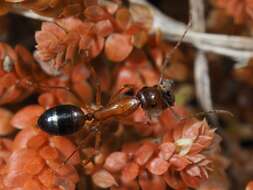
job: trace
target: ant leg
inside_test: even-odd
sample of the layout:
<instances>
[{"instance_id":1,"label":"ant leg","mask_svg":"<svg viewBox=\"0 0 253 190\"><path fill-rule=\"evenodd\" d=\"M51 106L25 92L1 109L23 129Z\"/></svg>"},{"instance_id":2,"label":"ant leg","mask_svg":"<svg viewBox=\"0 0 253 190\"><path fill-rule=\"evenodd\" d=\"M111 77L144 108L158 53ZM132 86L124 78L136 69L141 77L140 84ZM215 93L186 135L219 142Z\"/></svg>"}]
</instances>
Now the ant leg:
<instances>
[{"instance_id":1,"label":"ant leg","mask_svg":"<svg viewBox=\"0 0 253 190\"><path fill-rule=\"evenodd\" d=\"M169 109L177 121L179 121L183 120L183 119L173 108L169 106Z\"/></svg>"},{"instance_id":2,"label":"ant leg","mask_svg":"<svg viewBox=\"0 0 253 190\"><path fill-rule=\"evenodd\" d=\"M36 83L26 79L24 80L19 80L17 83L17 84L23 86L21 85L26 85L32 87L36 89L60 89L70 91L70 88L62 86L47 86Z\"/></svg>"},{"instance_id":3,"label":"ant leg","mask_svg":"<svg viewBox=\"0 0 253 190\"><path fill-rule=\"evenodd\" d=\"M181 121L193 118L195 117L204 116L208 114L214 114L227 115L231 117L234 117L233 113L230 112L225 110L220 110L216 109L216 110L205 111L196 113L182 118L180 119Z\"/></svg>"},{"instance_id":4,"label":"ant leg","mask_svg":"<svg viewBox=\"0 0 253 190\"><path fill-rule=\"evenodd\" d=\"M95 131L91 131L89 135L81 142L79 144L73 152L65 159L63 163L66 164L67 164L67 162L83 147L87 146L87 145L90 141L95 135L96 133Z\"/></svg>"},{"instance_id":5,"label":"ant leg","mask_svg":"<svg viewBox=\"0 0 253 190\"><path fill-rule=\"evenodd\" d=\"M94 68L92 68L94 67L89 64L91 63L88 63L89 68L91 72L92 77L95 79L96 93L96 105L99 107L101 107L101 84L96 72Z\"/></svg>"},{"instance_id":6,"label":"ant leg","mask_svg":"<svg viewBox=\"0 0 253 190\"><path fill-rule=\"evenodd\" d=\"M145 125L150 125L152 124L148 121L144 123L142 122L134 121L121 117L117 117L117 120L121 122L122 124L129 125L134 125L132 126L147 124Z\"/></svg>"},{"instance_id":7,"label":"ant leg","mask_svg":"<svg viewBox=\"0 0 253 190\"><path fill-rule=\"evenodd\" d=\"M112 103L115 99L115 98L119 96L119 94L120 94L126 89L130 89L128 90L133 89L135 89L135 85L131 84L126 84L122 87L112 95L109 101L109 103Z\"/></svg>"},{"instance_id":8,"label":"ant leg","mask_svg":"<svg viewBox=\"0 0 253 190\"><path fill-rule=\"evenodd\" d=\"M101 142L101 131L97 131L95 137L95 148L96 152L99 150Z\"/></svg>"}]
</instances>

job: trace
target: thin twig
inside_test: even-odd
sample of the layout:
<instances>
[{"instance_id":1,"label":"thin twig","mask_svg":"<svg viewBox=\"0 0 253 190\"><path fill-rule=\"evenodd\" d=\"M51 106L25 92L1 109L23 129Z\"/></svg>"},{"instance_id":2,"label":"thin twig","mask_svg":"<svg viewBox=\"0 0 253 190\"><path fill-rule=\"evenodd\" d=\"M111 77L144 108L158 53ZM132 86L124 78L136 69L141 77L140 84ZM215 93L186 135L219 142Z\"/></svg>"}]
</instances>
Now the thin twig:
<instances>
[{"instance_id":1,"label":"thin twig","mask_svg":"<svg viewBox=\"0 0 253 190\"><path fill-rule=\"evenodd\" d=\"M50 17L42 16L30 10L25 10L18 7L14 9L11 12L15 14L23 16L29 18L37 20L52 22L53 22L54 19Z\"/></svg>"},{"instance_id":2,"label":"thin twig","mask_svg":"<svg viewBox=\"0 0 253 190\"><path fill-rule=\"evenodd\" d=\"M187 35L183 40L185 42L190 43L197 48L204 51L211 52L230 57L236 60L239 60L239 62L246 61L252 57L253 57L253 39L248 37L235 36L231 35L213 34L202 32L198 32L190 30ZM130 0L130 2L143 4L149 6L154 15L154 19L153 28L154 31L158 29L164 33L164 37L170 40L177 41L180 39L181 35L186 29L186 25L171 18L167 16L145 0ZM12 13L21 15L30 18L44 21L48 21L52 22L54 19L50 17L41 16L34 12L29 10L25 10L18 8L12 9Z\"/></svg>"},{"instance_id":3,"label":"thin twig","mask_svg":"<svg viewBox=\"0 0 253 190\"><path fill-rule=\"evenodd\" d=\"M246 60L253 56L253 39L248 37L244 37L229 35L215 34L211 34L203 32L198 32L189 30L186 37L182 41L190 43L200 50L212 52L222 55L228 56L236 60ZM140 3L150 7L153 13L154 17L153 29L155 30L159 29L163 33L165 38L170 40L177 41L180 39L181 35L186 29L186 25L171 18L162 13L156 8L145 0L130 0L131 2L136 3Z\"/></svg>"},{"instance_id":4,"label":"thin twig","mask_svg":"<svg viewBox=\"0 0 253 190\"><path fill-rule=\"evenodd\" d=\"M206 29L205 22L205 18L204 14L205 12L204 5L204 1L202 0L189 0L190 8L190 13L192 20L192 30L195 31L201 32L205 32L205 27Z\"/></svg>"}]
</instances>

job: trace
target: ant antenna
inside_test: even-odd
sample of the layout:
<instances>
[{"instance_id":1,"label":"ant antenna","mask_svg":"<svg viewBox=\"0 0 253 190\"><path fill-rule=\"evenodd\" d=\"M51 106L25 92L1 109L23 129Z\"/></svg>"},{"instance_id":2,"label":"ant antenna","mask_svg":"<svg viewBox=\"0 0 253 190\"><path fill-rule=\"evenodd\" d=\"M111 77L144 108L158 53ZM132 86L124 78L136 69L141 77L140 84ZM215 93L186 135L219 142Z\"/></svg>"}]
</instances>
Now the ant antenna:
<instances>
[{"instance_id":1,"label":"ant antenna","mask_svg":"<svg viewBox=\"0 0 253 190\"><path fill-rule=\"evenodd\" d=\"M165 55L164 63L163 64L161 70L160 82L161 82L164 76L164 73L165 69L167 66L171 57L181 44L187 33L191 27L192 25L192 19L190 16L190 19L186 27L186 29L183 34L177 42L176 44L170 52Z\"/></svg>"},{"instance_id":2,"label":"ant antenna","mask_svg":"<svg viewBox=\"0 0 253 190\"><path fill-rule=\"evenodd\" d=\"M34 82L28 80L26 80L22 82L25 82L25 84L30 86L33 87L43 89L60 89L64 90L71 91L70 88L62 86L47 86L39 84L35 84ZM18 81L17 84L21 83L21 81Z\"/></svg>"},{"instance_id":3,"label":"ant antenna","mask_svg":"<svg viewBox=\"0 0 253 190\"><path fill-rule=\"evenodd\" d=\"M216 109L217 110L204 111L193 114L186 117L181 118L180 121L182 121L196 117L208 115L206 114L212 114L227 115L231 117L234 117L234 114L226 110L222 110Z\"/></svg>"},{"instance_id":4,"label":"ant antenna","mask_svg":"<svg viewBox=\"0 0 253 190\"><path fill-rule=\"evenodd\" d=\"M168 107L174 117L177 121L181 121L183 119L173 108L169 106L170 107Z\"/></svg>"}]
</instances>

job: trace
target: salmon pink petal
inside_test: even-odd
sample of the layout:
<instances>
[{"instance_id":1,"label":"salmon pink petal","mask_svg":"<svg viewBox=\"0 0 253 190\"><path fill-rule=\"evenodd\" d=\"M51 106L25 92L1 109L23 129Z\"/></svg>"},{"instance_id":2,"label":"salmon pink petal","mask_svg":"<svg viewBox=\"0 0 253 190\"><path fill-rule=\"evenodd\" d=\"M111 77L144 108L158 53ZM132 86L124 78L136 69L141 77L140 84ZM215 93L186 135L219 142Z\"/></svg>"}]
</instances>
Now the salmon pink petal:
<instances>
[{"instance_id":1,"label":"salmon pink petal","mask_svg":"<svg viewBox=\"0 0 253 190\"><path fill-rule=\"evenodd\" d=\"M15 172L11 172L6 175L8 176L5 176L4 181L3 180L5 186L11 188L19 187L23 187L26 181L32 179L32 176L31 176L27 174L18 172L19 173Z\"/></svg>"},{"instance_id":2,"label":"salmon pink petal","mask_svg":"<svg viewBox=\"0 0 253 190\"><path fill-rule=\"evenodd\" d=\"M75 169L74 171L66 176L65 177L71 181L71 182L75 184L79 182L80 178L79 175Z\"/></svg>"},{"instance_id":3,"label":"salmon pink petal","mask_svg":"<svg viewBox=\"0 0 253 190\"><path fill-rule=\"evenodd\" d=\"M9 171L18 172L24 172L24 168L27 163L29 163L34 159L38 158L38 155L36 151L31 149L19 149L21 150L14 151L10 157L9 159L8 166Z\"/></svg>"},{"instance_id":4,"label":"salmon pink petal","mask_svg":"<svg viewBox=\"0 0 253 190\"><path fill-rule=\"evenodd\" d=\"M186 187L182 180L181 181L180 176L179 178L177 173L176 175L176 173L172 171L169 171L163 175L163 179L164 179L168 186L174 189L186 189Z\"/></svg>"},{"instance_id":5,"label":"salmon pink petal","mask_svg":"<svg viewBox=\"0 0 253 190\"><path fill-rule=\"evenodd\" d=\"M38 178L40 182L41 183L48 188L51 188L55 186L56 184L56 177L54 173L51 169L45 168L47 169L45 169L39 174Z\"/></svg>"},{"instance_id":6,"label":"salmon pink petal","mask_svg":"<svg viewBox=\"0 0 253 190\"><path fill-rule=\"evenodd\" d=\"M150 29L152 27L153 23L153 16L152 12L147 6L135 3L132 3L130 7L130 12L134 22L137 23L139 23L137 24L142 26L140 27L145 27L146 29Z\"/></svg>"},{"instance_id":7,"label":"salmon pink petal","mask_svg":"<svg viewBox=\"0 0 253 190\"><path fill-rule=\"evenodd\" d=\"M0 108L0 116L1 114L0 121L0 135L7 135L11 133L15 130L11 124L11 118L13 117L13 113L10 111L6 109L2 108Z\"/></svg>"},{"instance_id":8,"label":"salmon pink petal","mask_svg":"<svg viewBox=\"0 0 253 190\"><path fill-rule=\"evenodd\" d=\"M31 106L27 106L17 112L14 116L11 121L12 125L17 128L22 129L29 127L34 127L37 125L37 121L40 115L44 112L44 108L38 105L29 105Z\"/></svg>"},{"instance_id":9,"label":"salmon pink petal","mask_svg":"<svg viewBox=\"0 0 253 190\"><path fill-rule=\"evenodd\" d=\"M94 6L90 6L85 9L84 14L87 18L91 20L96 22L97 21L103 20L107 19L108 15L108 14L102 7L97 5L92 5Z\"/></svg>"},{"instance_id":10,"label":"salmon pink petal","mask_svg":"<svg viewBox=\"0 0 253 190\"><path fill-rule=\"evenodd\" d=\"M191 155L197 154L202 151L205 147L202 145L198 143L193 143L193 144L189 152L189 154L193 154Z\"/></svg>"},{"instance_id":11,"label":"salmon pink petal","mask_svg":"<svg viewBox=\"0 0 253 190\"><path fill-rule=\"evenodd\" d=\"M56 180L56 182L55 182L57 186L61 187L63 189L70 190L74 190L76 189L75 184L71 181L65 178L59 177L57 177Z\"/></svg>"},{"instance_id":12,"label":"salmon pink petal","mask_svg":"<svg viewBox=\"0 0 253 190\"><path fill-rule=\"evenodd\" d=\"M98 1L97 3L97 0L83 0L85 7L88 7L93 5L97 5Z\"/></svg>"},{"instance_id":13,"label":"salmon pink petal","mask_svg":"<svg viewBox=\"0 0 253 190\"><path fill-rule=\"evenodd\" d=\"M62 162L55 160L47 160L47 165L56 173L61 176L69 176L67 175L77 174L76 171L72 165L67 164L63 164Z\"/></svg>"},{"instance_id":14,"label":"salmon pink petal","mask_svg":"<svg viewBox=\"0 0 253 190\"><path fill-rule=\"evenodd\" d=\"M246 189L247 190L253 190L253 181L251 181L247 184Z\"/></svg>"},{"instance_id":15,"label":"salmon pink petal","mask_svg":"<svg viewBox=\"0 0 253 190\"><path fill-rule=\"evenodd\" d=\"M194 141L199 136L201 125L202 127L202 121L198 122L197 122L192 125L193 126L188 126L184 127L183 132L183 138L189 138L193 140Z\"/></svg>"},{"instance_id":16,"label":"salmon pink petal","mask_svg":"<svg viewBox=\"0 0 253 190\"><path fill-rule=\"evenodd\" d=\"M93 91L90 84L88 82L84 81L79 81L81 82L77 82L72 85L72 88L76 94L80 97L80 100L81 98L83 102L87 103L91 102L91 101L93 97Z\"/></svg>"},{"instance_id":17,"label":"salmon pink petal","mask_svg":"<svg viewBox=\"0 0 253 190\"><path fill-rule=\"evenodd\" d=\"M213 137L208 136L200 135L196 141L195 142L202 145L203 147L207 148L209 145L210 147L210 145L213 141Z\"/></svg>"},{"instance_id":18,"label":"salmon pink petal","mask_svg":"<svg viewBox=\"0 0 253 190\"><path fill-rule=\"evenodd\" d=\"M178 155L174 155L170 160L170 164L174 167L175 167L176 170L180 171L187 167L190 163L191 165L191 161L190 161L184 157Z\"/></svg>"},{"instance_id":19,"label":"salmon pink petal","mask_svg":"<svg viewBox=\"0 0 253 190\"><path fill-rule=\"evenodd\" d=\"M166 190L166 184L162 177L160 176L154 175L150 176L146 171L143 171L139 177L139 179L138 180L142 190L148 190L152 189L161 190Z\"/></svg>"},{"instance_id":20,"label":"salmon pink petal","mask_svg":"<svg viewBox=\"0 0 253 190\"><path fill-rule=\"evenodd\" d=\"M169 160L172 156L176 150L176 146L172 143L164 143L160 145L159 150L160 148L159 157L164 160Z\"/></svg>"},{"instance_id":21,"label":"salmon pink petal","mask_svg":"<svg viewBox=\"0 0 253 190\"><path fill-rule=\"evenodd\" d=\"M119 62L123 61L125 59L129 56L133 49L133 45L131 41L131 36L122 34L114 33L107 38L105 45L105 53L108 59L112 61ZM125 45L122 45L123 44Z\"/></svg>"},{"instance_id":22,"label":"salmon pink petal","mask_svg":"<svg viewBox=\"0 0 253 190\"><path fill-rule=\"evenodd\" d=\"M155 175L161 175L165 173L168 169L169 167L169 163L166 161L160 158L156 158L154 159L149 162L147 167L150 172Z\"/></svg>"},{"instance_id":23,"label":"salmon pink petal","mask_svg":"<svg viewBox=\"0 0 253 190\"><path fill-rule=\"evenodd\" d=\"M147 32L143 31L141 31L139 32L134 34L133 39L134 46L138 48L143 48L143 47L146 43L148 41L148 37L149 37Z\"/></svg>"},{"instance_id":24,"label":"salmon pink petal","mask_svg":"<svg viewBox=\"0 0 253 190\"><path fill-rule=\"evenodd\" d=\"M28 181L27 179L24 185L24 190L36 190L34 189L39 190L43 190L43 188L39 181L35 179L29 179Z\"/></svg>"},{"instance_id":25,"label":"salmon pink petal","mask_svg":"<svg viewBox=\"0 0 253 190\"><path fill-rule=\"evenodd\" d=\"M150 159L153 154L155 150L155 148L154 144L150 143L144 143L137 151L135 154L135 160L138 164L142 166L142 165L146 164L149 159Z\"/></svg>"},{"instance_id":26,"label":"salmon pink petal","mask_svg":"<svg viewBox=\"0 0 253 190\"><path fill-rule=\"evenodd\" d=\"M56 24L54 23L48 22L44 22L42 25L41 29L42 31L46 31L53 34L56 38L57 37L58 40L63 40L65 38L66 34L64 30Z\"/></svg>"},{"instance_id":27,"label":"salmon pink petal","mask_svg":"<svg viewBox=\"0 0 253 190\"><path fill-rule=\"evenodd\" d=\"M48 135L44 133L39 133L38 135L31 137L27 143L27 147L34 149L38 149L46 143L48 142Z\"/></svg>"},{"instance_id":28,"label":"salmon pink petal","mask_svg":"<svg viewBox=\"0 0 253 190\"><path fill-rule=\"evenodd\" d=\"M102 37L106 37L112 33L114 29L112 23L111 24L110 20L104 20L97 22L95 28L96 26L96 31L97 35L101 36Z\"/></svg>"},{"instance_id":29,"label":"salmon pink petal","mask_svg":"<svg viewBox=\"0 0 253 190\"><path fill-rule=\"evenodd\" d=\"M95 185L96 184L98 187L103 188L107 188L111 187L115 185L118 185L114 177L107 171L103 169L98 171L92 175L92 179Z\"/></svg>"},{"instance_id":30,"label":"salmon pink petal","mask_svg":"<svg viewBox=\"0 0 253 190\"><path fill-rule=\"evenodd\" d=\"M1 143L0 143L2 147L2 149L6 149L10 151L14 150L13 149L13 144L12 140L6 138L2 138L1 141Z\"/></svg>"},{"instance_id":31,"label":"salmon pink petal","mask_svg":"<svg viewBox=\"0 0 253 190\"><path fill-rule=\"evenodd\" d=\"M190 167L186 169L186 173L191 176L194 177L201 177L202 175L201 176L201 171L199 167L197 165L194 165L190 166Z\"/></svg>"},{"instance_id":32,"label":"salmon pink petal","mask_svg":"<svg viewBox=\"0 0 253 190\"><path fill-rule=\"evenodd\" d=\"M120 3L118 0L118 2L116 1L100 1L99 3L103 5L109 14L110 13L112 15L116 12L119 7Z\"/></svg>"},{"instance_id":33,"label":"salmon pink petal","mask_svg":"<svg viewBox=\"0 0 253 190\"><path fill-rule=\"evenodd\" d=\"M34 158L30 161L24 165L23 171L28 174L32 175L36 175L40 173L40 172L43 168L45 165L45 163L43 159L39 157L36 157Z\"/></svg>"},{"instance_id":34,"label":"salmon pink petal","mask_svg":"<svg viewBox=\"0 0 253 190\"><path fill-rule=\"evenodd\" d=\"M48 92L46 93L44 93L39 96L38 101L40 105L47 109L54 106L56 103L56 99L54 95L52 93Z\"/></svg>"},{"instance_id":35,"label":"salmon pink petal","mask_svg":"<svg viewBox=\"0 0 253 190\"><path fill-rule=\"evenodd\" d=\"M120 28L124 31L128 29L130 25L132 20L131 21L131 16L129 10L130 9L125 8L121 8L117 10L115 17L116 22Z\"/></svg>"},{"instance_id":36,"label":"salmon pink petal","mask_svg":"<svg viewBox=\"0 0 253 190\"><path fill-rule=\"evenodd\" d=\"M99 55L103 49L104 47L104 38L100 36L98 36L92 40L90 45L89 52L91 57L93 58Z\"/></svg>"},{"instance_id":37,"label":"salmon pink petal","mask_svg":"<svg viewBox=\"0 0 253 190\"><path fill-rule=\"evenodd\" d=\"M125 143L122 148L122 151L126 153L129 158L132 158L140 146L140 143Z\"/></svg>"},{"instance_id":38,"label":"salmon pink petal","mask_svg":"<svg viewBox=\"0 0 253 190\"><path fill-rule=\"evenodd\" d=\"M127 184L132 181L138 176L140 168L139 168L138 164L135 163L135 162L131 162L127 164L122 171L121 178L122 182Z\"/></svg>"},{"instance_id":39,"label":"salmon pink petal","mask_svg":"<svg viewBox=\"0 0 253 190\"><path fill-rule=\"evenodd\" d=\"M76 67L75 65L71 74L71 79L73 83L75 83L79 82L83 80L85 80L90 77L90 72L88 68L83 64L77 64Z\"/></svg>"},{"instance_id":40,"label":"salmon pink petal","mask_svg":"<svg viewBox=\"0 0 253 190\"><path fill-rule=\"evenodd\" d=\"M48 146L45 146L40 149L39 153L42 158L46 160L54 160L58 158L59 156L58 150L52 147Z\"/></svg>"},{"instance_id":41,"label":"salmon pink petal","mask_svg":"<svg viewBox=\"0 0 253 190\"><path fill-rule=\"evenodd\" d=\"M197 177L193 177L189 175L184 172L180 172L181 177L186 185L189 187L193 188L197 188L199 185L201 181L201 179Z\"/></svg>"},{"instance_id":42,"label":"salmon pink petal","mask_svg":"<svg viewBox=\"0 0 253 190\"><path fill-rule=\"evenodd\" d=\"M26 148L29 140L33 137L38 135L41 131L39 129L37 130L31 127L27 127L29 128L26 128L19 132L16 136L14 140L13 147L14 150L18 150L24 148Z\"/></svg>"},{"instance_id":43,"label":"salmon pink petal","mask_svg":"<svg viewBox=\"0 0 253 190\"><path fill-rule=\"evenodd\" d=\"M111 172L115 172L119 171L126 165L127 161L127 157L126 153L120 152L114 152L109 155L105 161L104 167L106 167L104 168Z\"/></svg>"},{"instance_id":44,"label":"salmon pink petal","mask_svg":"<svg viewBox=\"0 0 253 190\"><path fill-rule=\"evenodd\" d=\"M69 140L66 138L59 136L55 136L50 138L50 145L55 148L58 149L61 154L64 155L63 159L66 159L69 155L73 153L73 152L76 148L74 144ZM80 163L80 159L78 151L77 153L76 153L72 156L68 162L69 163L75 165Z\"/></svg>"},{"instance_id":45,"label":"salmon pink petal","mask_svg":"<svg viewBox=\"0 0 253 190\"><path fill-rule=\"evenodd\" d=\"M187 158L188 159L194 163L199 163L199 162L204 160L206 157L204 155L200 154L196 154L194 155L188 155Z\"/></svg>"}]
</instances>

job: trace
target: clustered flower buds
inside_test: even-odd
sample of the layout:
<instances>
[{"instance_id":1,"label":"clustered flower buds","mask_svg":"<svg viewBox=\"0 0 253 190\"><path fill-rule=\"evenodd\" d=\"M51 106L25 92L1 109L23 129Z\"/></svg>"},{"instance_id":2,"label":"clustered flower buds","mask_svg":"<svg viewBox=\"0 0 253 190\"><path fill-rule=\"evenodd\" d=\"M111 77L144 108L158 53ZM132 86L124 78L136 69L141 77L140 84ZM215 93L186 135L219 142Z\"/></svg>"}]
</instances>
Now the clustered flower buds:
<instances>
[{"instance_id":1,"label":"clustered flower buds","mask_svg":"<svg viewBox=\"0 0 253 190\"><path fill-rule=\"evenodd\" d=\"M78 18L70 17L57 20L56 23L43 23L41 31L37 32L35 36L38 44L37 47L37 57L39 61L48 62L55 67L58 68L67 63L76 63L77 59L84 59L88 60L97 57L103 50L109 60L117 62L123 61L132 51L134 47L143 47L147 39L148 34L147 34L150 24L147 25L148 21L152 23L151 13L146 9L141 6L133 6L128 9L126 8L117 7L113 10L109 7L97 5L88 6L84 11L85 21ZM143 17L136 16L136 12L143 13Z\"/></svg>"},{"instance_id":2,"label":"clustered flower buds","mask_svg":"<svg viewBox=\"0 0 253 190\"><path fill-rule=\"evenodd\" d=\"M63 137L49 137L49 135L33 127L28 127L18 133L14 140L13 144L13 148L10 155L6 165L5 174L2 178L3 186L7 189L21 188L28 189L46 189L44 188L53 189L70 189L74 190L76 184L79 180L79 176L77 172L73 166L81 162L78 154L72 157L68 164L63 164L65 158L74 151L75 147L69 140Z\"/></svg>"},{"instance_id":3,"label":"clustered flower buds","mask_svg":"<svg viewBox=\"0 0 253 190\"><path fill-rule=\"evenodd\" d=\"M119 151L110 153L106 158L103 164L99 163L99 167L93 167L92 178L95 184L102 188L112 187L112 189L126 189L133 186L133 189L138 189L139 187L144 190L152 187L156 188L159 183L159 189L164 189L168 186L174 189L185 189L189 187L195 188L199 186L200 182L208 178L208 172L212 171L212 162L211 157L208 153L208 150L211 144L215 142L215 137L214 130L209 128L209 127L205 120L201 121L197 121L193 121L179 124L176 128L169 130L160 137L160 140L153 141L148 139L136 142L123 144L122 149Z\"/></svg>"},{"instance_id":4,"label":"clustered flower buds","mask_svg":"<svg viewBox=\"0 0 253 190\"><path fill-rule=\"evenodd\" d=\"M217 6L226 10L226 13L234 18L235 22L239 24L244 23L248 21L252 21L253 17L252 16L253 4L252 0L215 0L215 2L217 5Z\"/></svg>"}]
</instances>

